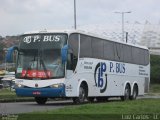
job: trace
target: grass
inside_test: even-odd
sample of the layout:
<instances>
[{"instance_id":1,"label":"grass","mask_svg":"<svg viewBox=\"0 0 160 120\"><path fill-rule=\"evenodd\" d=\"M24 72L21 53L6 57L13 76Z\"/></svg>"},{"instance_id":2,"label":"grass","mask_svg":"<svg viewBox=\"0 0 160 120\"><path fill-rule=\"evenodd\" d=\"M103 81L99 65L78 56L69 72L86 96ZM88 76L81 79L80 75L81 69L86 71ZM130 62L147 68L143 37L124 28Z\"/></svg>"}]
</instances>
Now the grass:
<instances>
[{"instance_id":1,"label":"grass","mask_svg":"<svg viewBox=\"0 0 160 120\"><path fill-rule=\"evenodd\" d=\"M150 87L150 93L160 93L160 84L151 84Z\"/></svg>"},{"instance_id":2,"label":"grass","mask_svg":"<svg viewBox=\"0 0 160 120\"><path fill-rule=\"evenodd\" d=\"M102 120L107 118L107 120L113 119L122 119L122 115L132 115L133 118L133 115L146 115L150 117L150 119L152 119L151 117L155 114L159 115L160 118L160 99L140 99L142 100L128 101L123 102L119 101L114 101L103 103L99 103L78 105L72 105L72 106L59 109L55 110L39 112L36 112L24 114L20 114L19 117L22 120L53 120L75 120L73 119L80 120Z\"/></svg>"},{"instance_id":3,"label":"grass","mask_svg":"<svg viewBox=\"0 0 160 120\"><path fill-rule=\"evenodd\" d=\"M149 113L147 114L154 113L160 113L160 108L159 110L160 104L160 99L144 99L142 100L128 101L124 102L120 101L112 101L104 103L87 104L76 106L77 105L73 106L67 107L61 109L50 111L45 111L45 114L125 114L123 113L128 114L144 114ZM35 114L39 113L40 112L35 112Z\"/></svg>"},{"instance_id":4,"label":"grass","mask_svg":"<svg viewBox=\"0 0 160 120\"><path fill-rule=\"evenodd\" d=\"M150 90L148 94L151 95L152 95L155 96L153 95L160 96L160 84L150 84Z\"/></svg>"},{"instance_id":5,"label":"grass","mask_svg":"<svg viewBox=\"0 0 160 120\"><path fill-rule=\"evenodd\" d=\"M78 105L74 105L60 109L54 110L49 110L41 112L36 112L24 114L19 114L18 116L18 120L65 120L107 120L113 120L122 119L122 115L132 115L132 118L129 120L132 120L134 115L147 115L147 119L149 117L147 120L153 119L154 114L156 114L158 115L158 119L155 120L160 120L160 99L140 99L142 100L131 101L127 101L123 102L119 101L112 101L104 103L99 103ZM4 90L0 90L0 99L6 98L17 99L17 98L20 99L22 98L16 96L15 92L11 91L8 89L2 89ZM150 94L153 94L160 95L160 84L151 84L150 87Z\"/></svg>"},{"instance_id":6,"label":"grass","mask_svg":"<svg viewBox=\"0 0 160 120\"><path fill-rule=\"evenodd\" d=\"M12 91L8 88L4 88L0 90L0 102L5 102L18 101L29 101L33 100L33 98L27 97L20 97L16 96L16 95L15 91Z\"/></svg>"},{"instance_id":7,"label":"grass","mask_svg":"<svg viewBox=\"0 0 160 120\"><path fill-rule=\"evenodd\" d=\"M0 90L0 99L9 98L15 98L16 96L15 92L14 91L10 91L10 89L8 88L4 88Z\"/></svg>"}]
</instances>

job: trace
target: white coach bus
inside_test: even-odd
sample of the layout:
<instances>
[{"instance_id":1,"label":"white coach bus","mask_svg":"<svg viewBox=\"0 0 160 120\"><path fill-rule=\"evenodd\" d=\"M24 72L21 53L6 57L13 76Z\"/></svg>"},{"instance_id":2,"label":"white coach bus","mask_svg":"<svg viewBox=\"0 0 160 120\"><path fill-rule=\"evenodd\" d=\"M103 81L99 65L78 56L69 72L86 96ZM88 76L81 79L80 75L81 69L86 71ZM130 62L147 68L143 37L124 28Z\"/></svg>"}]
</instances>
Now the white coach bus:
<instances>
[{"instance_id":1,"label":"white coach bus","mask_svg":"<svg viewBox=\"0 0 160 120\"><path fill-rule=\"evenodd\" d=\"M121 97L122 100L132 99L136 99L137 95L143 95L149 90L150 76L150 69L149 50L145 47L118 42L112 41L104 38L100 36L93 35L88 33L77 31L49 31L45 31L29 32L24 34L20 36L20 42L18 47L13 47L13 49L17 49L17 61L15 77L16 79L16 94L19 96L24 96L35 97L35 101L39 104L45 104L48 98L63 97L72 98L75 103L80 103L84 102L86 98L90 101L93 101L96 97L97 101L107 100L110 97ZM8 57L11 56L11 52L9 52Z\"/></svg>"}]
</instances>

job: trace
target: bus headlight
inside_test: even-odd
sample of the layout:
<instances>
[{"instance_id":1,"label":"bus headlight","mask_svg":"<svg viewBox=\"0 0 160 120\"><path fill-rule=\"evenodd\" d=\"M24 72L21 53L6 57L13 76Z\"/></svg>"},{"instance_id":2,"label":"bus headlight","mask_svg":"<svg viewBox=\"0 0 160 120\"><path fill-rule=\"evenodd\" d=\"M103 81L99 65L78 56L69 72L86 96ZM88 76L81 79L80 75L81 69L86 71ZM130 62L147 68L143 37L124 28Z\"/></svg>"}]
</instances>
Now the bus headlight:
<instances>
[{"instance_id":1,"label":"bus headlight","mask_svg":"<svg viewBox=\"0 0 160 120\"><path fill-rule=\"evenodd\" d=\"M58 88L63 87L63 84L61 83L59 84L54 84L49 87L53 88Z\"/></svg>"}]
</instances>

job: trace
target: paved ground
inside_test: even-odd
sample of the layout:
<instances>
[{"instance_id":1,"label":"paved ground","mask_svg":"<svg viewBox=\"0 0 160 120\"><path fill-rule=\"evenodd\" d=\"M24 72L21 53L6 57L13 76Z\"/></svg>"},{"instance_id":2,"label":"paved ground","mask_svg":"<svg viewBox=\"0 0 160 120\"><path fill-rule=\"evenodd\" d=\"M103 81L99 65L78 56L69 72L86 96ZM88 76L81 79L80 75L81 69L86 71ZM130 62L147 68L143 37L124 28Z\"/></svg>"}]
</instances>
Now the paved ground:
<instances>
[{"instance_id":1,"label":"paved ground","mask_svg":"<svg viewBox=\"0 0 160 120\"><path fill-rule=\"evenodd\" d=\"M73 105L72 100L67 100L63 101L50 101L48 102L44 105L39 105L35 102L21 102L5 103L0 103L0 114L11 114L26 113L36 111L42 111L54 109L62 108L66 106L70 106ZM149 98L160 99L160 96L154 96L144 95L146 96L142 96L138 97L138 99ZM112 100L119 100L119 98L111 98L113 99L109 99Z\"/></svg>"},{"instance_id":2,"label":"paved ground","mask_svg":"<svg viewBox=\"0 0 160 120\"><path fill-rule=\"evenodd\" d=\"M54 109L63 108L65 106L69 106L73 104L72 101L66 100L68 101L50 101L48 102L44 105L39 105L35 102L22 102L6 103L0 103L0 114L13 114L24 113L36 111L41 111Z\"/></svg>"}]
</instances>

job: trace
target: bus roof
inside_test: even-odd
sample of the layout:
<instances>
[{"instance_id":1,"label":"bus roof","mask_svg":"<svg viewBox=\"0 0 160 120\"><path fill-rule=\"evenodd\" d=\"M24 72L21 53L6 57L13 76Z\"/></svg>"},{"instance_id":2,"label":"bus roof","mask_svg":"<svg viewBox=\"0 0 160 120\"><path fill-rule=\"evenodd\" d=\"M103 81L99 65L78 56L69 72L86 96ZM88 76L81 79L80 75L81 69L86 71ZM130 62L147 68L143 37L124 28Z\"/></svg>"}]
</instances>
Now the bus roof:
<instances>
[{"instance_id":1,"label":"bus roof","mask_svg":"<svg viewBox=\"0 0 160 120\"><path fill-rule=\"evenodd\" d=\"M34 34L43 33L41 34L46 33L65 33L69 35L73 33L77 33L86 35L98 38L103 39L114 42L123 44L132 46L144 49L149 49L145 46L142 46L137 44L133 44L120 41L117 41L111 40L105 37L98 34L93 33L80 30L72 30L74 29L68 30L49 30L45 29L43 30L26 32L23 34L21 35L30 34Z\"/></svg>"}]
</instances>

